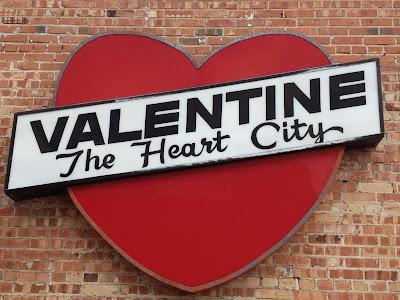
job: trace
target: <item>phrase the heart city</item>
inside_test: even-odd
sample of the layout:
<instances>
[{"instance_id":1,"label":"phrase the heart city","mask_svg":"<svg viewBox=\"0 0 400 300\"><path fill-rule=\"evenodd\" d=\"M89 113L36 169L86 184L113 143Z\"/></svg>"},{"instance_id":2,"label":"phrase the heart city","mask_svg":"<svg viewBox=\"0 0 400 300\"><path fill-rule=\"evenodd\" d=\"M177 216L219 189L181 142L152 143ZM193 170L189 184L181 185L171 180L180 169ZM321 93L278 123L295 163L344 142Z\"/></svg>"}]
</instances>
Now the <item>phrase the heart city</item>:
<instances>
[{"instance_id":1,"label":"phrase the heart city","mask_svg":"<svg viewBox=\"0 0 400 300\"><path fill-rule=\"evenodd\" d=\"M71 185L177 169L314 148L328 145L363 143L367 146L373 145L383 134L378 60L368 60L353 63L323 67L216 85L135 97L103 101L16 114L15 118L9 167L6 180L6 191L12 198L23 198L33 193L48 194Z\"/></svg>"}]
</instances>

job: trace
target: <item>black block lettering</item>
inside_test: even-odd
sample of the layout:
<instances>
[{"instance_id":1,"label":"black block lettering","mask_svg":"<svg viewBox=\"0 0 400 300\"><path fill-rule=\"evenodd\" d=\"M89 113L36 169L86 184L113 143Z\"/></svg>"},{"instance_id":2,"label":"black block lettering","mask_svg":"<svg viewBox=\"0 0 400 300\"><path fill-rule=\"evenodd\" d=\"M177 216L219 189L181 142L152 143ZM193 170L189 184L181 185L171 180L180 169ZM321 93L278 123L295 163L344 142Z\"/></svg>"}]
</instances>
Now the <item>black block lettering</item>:
<instances>
[{"instance_id":1,"label":"black block lettering","mask_svg":"<svg viewBox=\"0 0 400 300\"><path fill-rule=\"evenodd\" d=\"M64 131L68 118L69 117L59 117L52 135L49 142L47 138L43 128L41 120L31 121L30 123L40 150L42 154L43 153L53 152L57 151Z\"/></svg>"},{"instance_id":2,"label":"black block lettering","mask_svg":"<svg viewBox=\"0 0 400 300\"><path fill-rule=\"evenodd\" d=\"M109 133L108 142L109 144L122 142L136 140L140 140L142 135L141 130L136 131L124 132L119 132L120 126L120 116L121 110L119 109L114 109L116 110L111 110L110 115L110 122Z\"/></svg>"},{"instance_id":3,"label":"black block lettering","mask_svg":"<svg viewBox=\"0 0 400 300\"><path fill-rule=\"evenodd\" d=\"M321 111L320 98L320 79L311 79L310 82L310 99L305 95L294 82L284 84L284 105L285 117L294 117L294 98L296 98L299 103L310 113L316 113Z\"/></svg>"},{"instance_id":4,"label":"black block lettering","mask_svg":"<svg viewBox=\"0 0 400 300\"><path fill-rule=\"evenodd\" d=\"M239 123L240 125L249 123L249 100L252 98L261 97L262 95L262 88L253 88L255 89L250 89L241 91L229 92L226 95L226 100L227 102L234 101L239 101Z\"/></svg>"},{"instance_id":5,"label":"black block lettering","mask_svg":"<svg viewBox=\"0 0 400 300\"><path fill-rule=\"evenodd\" d=\"M201 116L202 119L213 129L217 128L221 128L222 104L222 94L213 95L213 108L211 113L205 108L198 98L192 98L188 99L187 104L187 115L186 132L195 132L197 123L197 115Z\"/></svg>"},{"instance_id":6,"label":"black block lettering","mask_svg":"<svg viewBox=\"0 0 400 300\"><path fill-rule=\"evenodd\" d=\"M146 110L145 133L145 138L149 138L177 134L178 132L178 125L160 126L155 126L161 124L175 122L179 121L179 112L157 114L157 112L162 112L177 109L179 109L179 101L170 101L172 102L159 103L155 104L147 105Z\"/></svg>"},{"instance_id":7,"label":"black block lettering","mask_svg":"<svg viewBox=\"0 0 400 300\"><path fill-rule=\"evenodd\" d=\"M89 113L85 114L80 114L77 119L76 123L67 146L67 149L75 149L80 142L92 141L96 145L104 145L104 140L96 113ZM84 129L86 124L88 124L90 128L90 131L84 133Z\"/></svg>"},{"instance_id":8,"label":"black block lettering","mask_svg":"<svg viewBox=\"0 0 400 300\"><path fill-rule=\"evenodd\" d=\"M266 88L266 120L272 120L276 118L276 101L275 86L269 86L267 87Z\"/></svg>"},{"instance_id":9,"label":"black block lettering","mask_svg":"<svg viewBox=\"0 0 400 300\"><path fill-rule=\"evenodd\" d=\"M361 96L353 97L345 99L341 99L340 100L341 96L348 95L365 92L365 83L360 83L343 86L340 86L340 84L360 81L364 80L364 71L360 71L358 72L348 73L332 76L331 75L329 79L330 85L330 109L332 110L350 107L364 105L366 104L366 96Z\"/></svg>"}]
</instances>

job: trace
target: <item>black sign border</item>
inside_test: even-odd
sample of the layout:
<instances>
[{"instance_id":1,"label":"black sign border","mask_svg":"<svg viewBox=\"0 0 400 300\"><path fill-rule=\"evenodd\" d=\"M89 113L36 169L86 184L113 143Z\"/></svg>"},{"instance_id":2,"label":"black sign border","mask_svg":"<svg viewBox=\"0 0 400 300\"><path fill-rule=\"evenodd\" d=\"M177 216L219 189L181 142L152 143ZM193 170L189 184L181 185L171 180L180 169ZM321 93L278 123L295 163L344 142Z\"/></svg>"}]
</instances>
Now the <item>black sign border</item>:
<instances>
[{"instance_id":1,"label":"black sign border","mask_svg":"<svg viewBox=\"0 0 400 300\"><path fill-rule=\"evenodd\" d=\"M328 147L336 145L343 145L348 149L370 147L376 146L384 136L384 125L383 112L382 93L380 71L380 64L379 57L365 60L340 64L336 64L270 75L241 80L177 90L163 92L129 97L98 101L44 109L37 111L33 111L19 112L15 113L14 118L8 163L4 188L4 193L15 200L25 200L40 197L66 193L66 188L74 185L89 184L107 180L115 180L144 175L148 175L157 173L174 171L183 169L200 167L249 159L255 159L268 156L279 155L301 151ZM360 64L370 62L375 62L377 70L378 96L378 100L380 124L380 133L378 134L361 137L342 143L332 143L328 145L318 145L301 149L283 151L271 154L262 154L255 157L231 158L188 165L160 168L147 171L145 170L116 174L99 176L93 178L79 179L68 181L41 185L37 186L12 189L8 189L9 178L11 169L16 127L18 121L18 117L23 115L45 113L50 111L65 110L81 107L92 106L110 103L135 100L146 98L187 92L250 82L276 78L311 72Z\"/></svg>"}]
</instances>

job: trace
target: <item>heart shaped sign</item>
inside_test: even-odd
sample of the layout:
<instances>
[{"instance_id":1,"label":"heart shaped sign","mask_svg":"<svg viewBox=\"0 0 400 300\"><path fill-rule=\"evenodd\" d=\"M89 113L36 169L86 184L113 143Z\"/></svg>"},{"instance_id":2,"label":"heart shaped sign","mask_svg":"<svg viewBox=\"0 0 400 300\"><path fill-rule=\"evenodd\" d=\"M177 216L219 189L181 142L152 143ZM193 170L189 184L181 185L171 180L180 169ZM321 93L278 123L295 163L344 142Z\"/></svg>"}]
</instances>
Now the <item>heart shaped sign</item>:
<instances>
[{"instance_id":1,"label":"heart shaped sign","mask_svg":"<svg viewBox=\"0 0 400 300\"><path fill-rule=\"evenodd\" d=\"M343 152L343 146L265 158L260 158L200 168L149 175L99 184L69 187L69 192L76 205L98 232L118 251L127 259L143 271L166 283L187 291L199 291L225 282L243 273L254 266L284 243L310 215L322 198L335 174ZM162 39L141 34L116 32L93 37L78 47L67 61L59 77L55 94L55 105L59 106L162 92L239 80L327 65L331 64L329 57L316 43L300 35L286 32L269 32L241 38L215 51L198 64L184 50Z\"/></svg>"}]
</instances>

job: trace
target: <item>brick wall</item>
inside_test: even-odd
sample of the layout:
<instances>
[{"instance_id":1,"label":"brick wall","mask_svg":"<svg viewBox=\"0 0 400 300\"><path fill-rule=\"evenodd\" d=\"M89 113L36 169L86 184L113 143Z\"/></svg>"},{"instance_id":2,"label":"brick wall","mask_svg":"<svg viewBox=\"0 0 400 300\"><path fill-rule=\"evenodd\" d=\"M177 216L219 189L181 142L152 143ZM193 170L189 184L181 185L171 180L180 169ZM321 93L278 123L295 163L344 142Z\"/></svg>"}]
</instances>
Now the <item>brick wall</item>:
<instances>
[{"instance_id":1,"label":"brick wall","mask_svg":"<svg viewBox=\"0 0 400 300\"><path fill-rule=\"evenodd\" d=\"M3 184L7 161L13 113L50 106L57 76L64 62L77 45L92 35L108 31L133 30L161 36L182 46L199 60L215 48L239 36L268 30L289 30L307 35L325 47L337 63L379 57L381 61L386 136L376 149L346 151L336 181L317 210L295 235L276 252L250 272L223 286L191 295L165 285L136 269L105 242L79 213L68 196L51 197L15 203L3 194L0 199L0 299L83 299L170 298L229 298L233 297L279 299L400 299L399 271L400 267L400 165L399 63L400 45L400 1L215 1L68 1L0 0L0 130L1 184Z\"/></svg>"}]
</instances>

